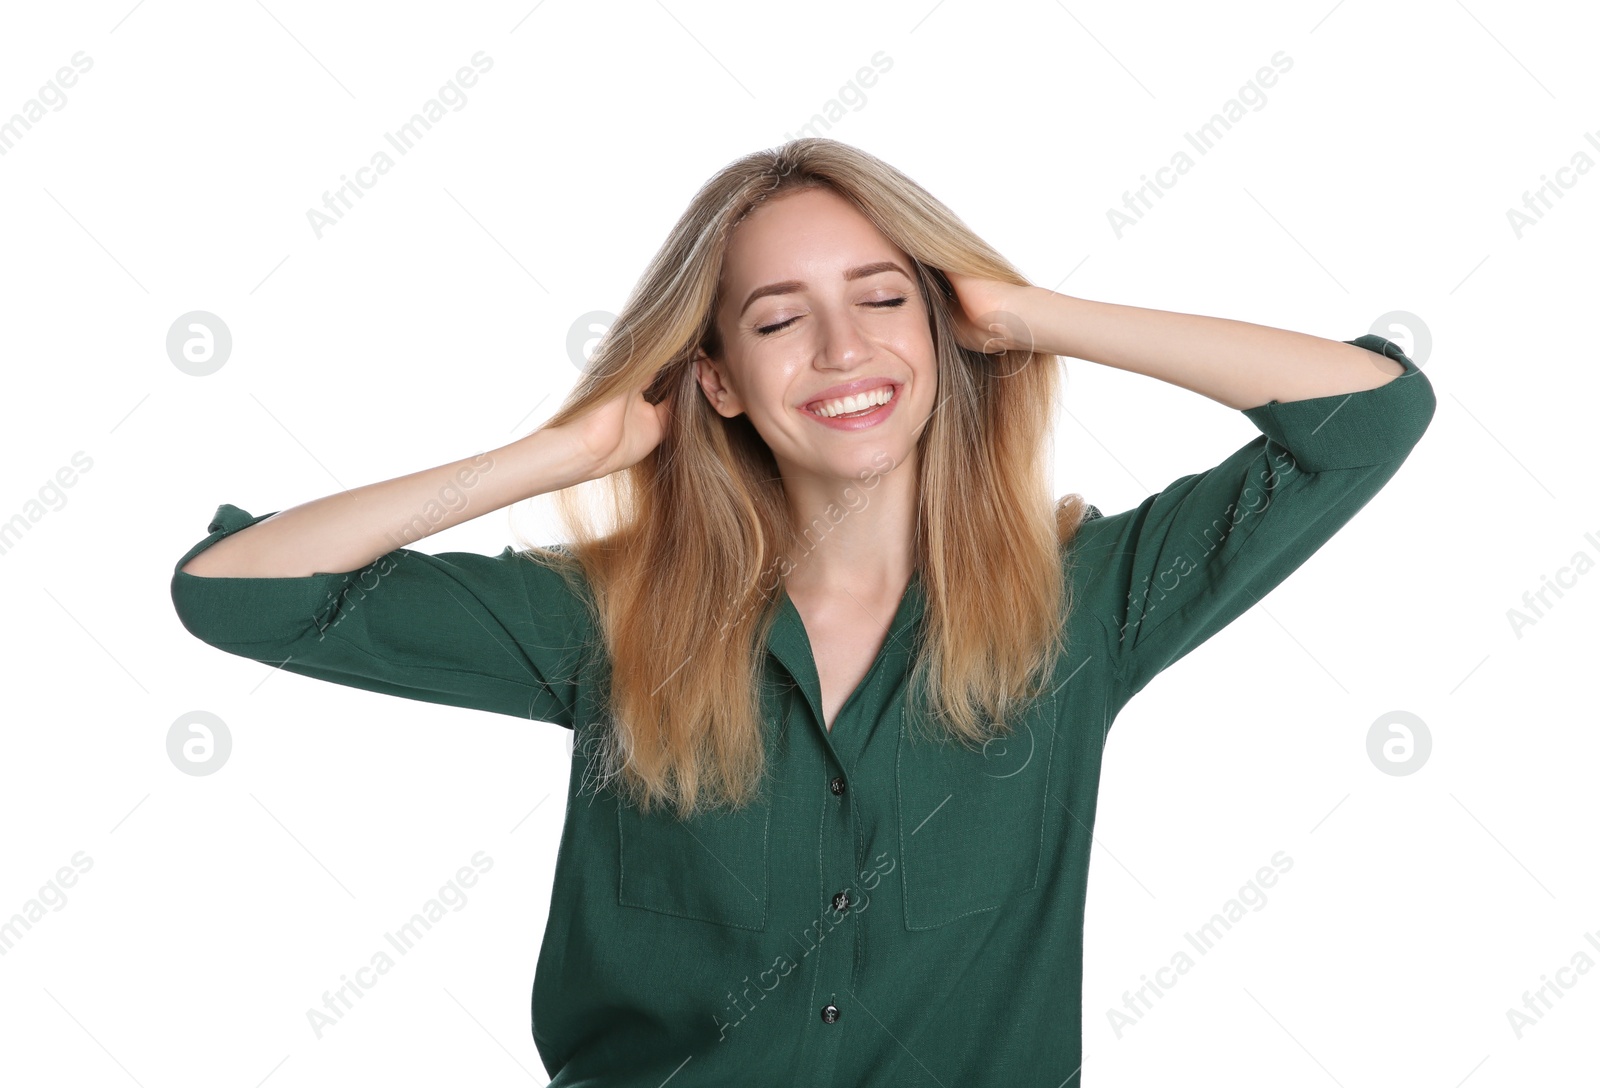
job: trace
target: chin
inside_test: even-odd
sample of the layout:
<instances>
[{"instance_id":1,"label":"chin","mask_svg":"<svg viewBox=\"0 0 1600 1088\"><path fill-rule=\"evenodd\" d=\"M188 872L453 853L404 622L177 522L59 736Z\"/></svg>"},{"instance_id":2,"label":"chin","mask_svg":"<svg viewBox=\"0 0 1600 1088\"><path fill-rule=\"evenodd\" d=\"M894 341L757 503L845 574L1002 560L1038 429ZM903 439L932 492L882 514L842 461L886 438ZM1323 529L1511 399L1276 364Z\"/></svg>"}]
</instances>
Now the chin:
<instances>
[{"instance_id":1,"label":"chin","mask_svg":"<svg viewBox=\"0 0 1600 1088\"><path fill-rule=\"evenodd\" d=\"M827 475L872 486L876 480L906 462L914 451L902 443L862 442L857 449L828 458L826 466L821 466Z\"/></svg>"}]
</instances>

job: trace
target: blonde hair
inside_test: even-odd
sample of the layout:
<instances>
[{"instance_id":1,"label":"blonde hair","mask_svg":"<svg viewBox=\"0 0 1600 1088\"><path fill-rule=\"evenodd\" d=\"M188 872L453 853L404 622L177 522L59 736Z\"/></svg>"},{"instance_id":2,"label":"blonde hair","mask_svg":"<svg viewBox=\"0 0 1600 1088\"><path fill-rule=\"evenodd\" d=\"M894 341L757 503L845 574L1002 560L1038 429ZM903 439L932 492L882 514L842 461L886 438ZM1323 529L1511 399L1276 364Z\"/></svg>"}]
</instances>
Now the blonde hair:
<instances>
[{"instance_id":1,"label":"blonde hair","mask_svg":"<svg viewBox=\"0 0 1600 1088\"><path fill-rule=\"evenodd\" d=\"M1064 646L1065 621L1070 605L1061 559L1086 511L1081 495L1050 499L1047 442L1060 380L1057 356L1020 351L985 355L956 342L944 270L1025 286L1028 281L939 201L899 171L860 149L826 138L803 138L744 156L723 168L699 189L594 351L582 379L545 427L558 426L648 380L647 400L673 395L672 417L661 444L634 466L578 488L602 487L612 524L598 528L571 488L555 493L556 509L574 542L556 549L521 542L526 556L575 577L580 571L610 670L605 720L585 745L594 775L641 809L672 803L685 818L703 806L742 805L758 795L766 760L761 695L763 642L776 613L771 572L806 525L793 524L774 457L745 415L724 419L705 400L691 364L698 347L718 358L718 282L732 230L761 202L801 189L825 187L849 200L884 236L911 258L930 321L938 375L939 402L918 440L919 496L914 560L927 603L908 698L918 698L912 718L942 723L944 735L971 746L1005 734L1021 706L1044 693Z\"/></svg>"}]
</instances>

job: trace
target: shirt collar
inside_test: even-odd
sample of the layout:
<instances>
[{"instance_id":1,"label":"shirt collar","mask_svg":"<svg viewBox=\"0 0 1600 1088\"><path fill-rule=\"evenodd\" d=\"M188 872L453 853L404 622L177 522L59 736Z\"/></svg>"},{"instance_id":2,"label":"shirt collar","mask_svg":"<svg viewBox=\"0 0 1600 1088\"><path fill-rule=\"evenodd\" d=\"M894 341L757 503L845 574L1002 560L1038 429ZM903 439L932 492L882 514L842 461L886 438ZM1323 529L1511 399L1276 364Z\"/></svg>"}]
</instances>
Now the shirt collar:
<instances>
[{"instance_id":1,"label":"shirt collar","mask_svg":"<svg viewBox=\"0 0 1600 1088\"><path fill-rule=\"evenodd\" d=\"M775 616L767 636L767 649L800 685L821 721L820 684L810 643L802 619L784 587L780 582ZM917 625L925 612L926 598L919 572L914 570L891 621L882 652L885 656L909 658L913 652Z\"/></svg>"}]
</instances>

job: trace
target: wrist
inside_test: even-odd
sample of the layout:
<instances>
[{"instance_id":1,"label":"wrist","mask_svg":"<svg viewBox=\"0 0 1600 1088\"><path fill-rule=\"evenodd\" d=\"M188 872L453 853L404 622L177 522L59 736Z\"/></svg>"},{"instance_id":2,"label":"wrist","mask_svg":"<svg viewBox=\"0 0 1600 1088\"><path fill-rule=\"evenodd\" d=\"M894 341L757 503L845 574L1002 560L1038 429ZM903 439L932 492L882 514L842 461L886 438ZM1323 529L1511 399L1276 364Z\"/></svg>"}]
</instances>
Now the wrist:
<instances>
[{"instance_id":1,"label":"wrist","mask_svg":"<svg viewBox=\"0 0 1600 1088\"><path fill-rule=\"evenodd\" d=\"M1031 284L1016 287L1006 308L1021 320L1022 328L1014 338L1022 342L1013 344L1014 349L1061 356L1074 356L1069 332L1075 325L1074 312L1083 300Z\"/></svg>"},{"instance_id":2,"label":"wrist","mask_svg":"<svg viewBox=\"0 0 1600 1088\"><path fill-rule=\"evenodd\" d=\"M1050 304L1049 297L1054 293L1030 284L1026 285L1009 285L1000 300L999 311L1004 327L1000 333L1004 338L1005 350L1048 352L1042 333L1045 315Z\"/></svg>"},{"instance_id":3,"label":"wrist","mask_svg":"<svg viewBox=\"0 0 1600 1088\"><path fill-rule=\"evenodd\" d=\"M552 427L546 426L517 440L511 447L518 474L532 494L542 494L565 489L604 476L606 472L602 463L570 429L560 426Z\"/></svg>"}]
</instances>

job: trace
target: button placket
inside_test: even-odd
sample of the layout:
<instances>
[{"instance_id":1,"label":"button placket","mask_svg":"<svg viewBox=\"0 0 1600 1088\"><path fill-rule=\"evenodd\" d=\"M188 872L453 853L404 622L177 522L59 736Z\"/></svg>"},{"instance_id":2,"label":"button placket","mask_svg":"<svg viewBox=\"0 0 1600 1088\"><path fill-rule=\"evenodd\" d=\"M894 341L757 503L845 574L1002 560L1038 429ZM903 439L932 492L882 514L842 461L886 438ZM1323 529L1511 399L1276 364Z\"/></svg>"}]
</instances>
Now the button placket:
<instances>
[{"instance_id":1,"label":"button placket","mask_svg":"<svg viewBox=\"0 0 1600 1088\"><path fill-rule=\"evenodd\" d=\"M830 776L822 807L818 856L819 906L814 933L806 938L816 962L812 1005L824 1025L835 1025L843 1015L842 998L852 987L852 978L857 968L854 919L849 909L854 898L850 890L857 851L853 797L847 795L845 779L841 773ZM828 1057L825 1061L830 1068L837 1055L834 1051L840 1037L835 1031L826 1033Z\"/></svg>"}]
</instances>

